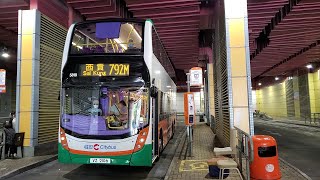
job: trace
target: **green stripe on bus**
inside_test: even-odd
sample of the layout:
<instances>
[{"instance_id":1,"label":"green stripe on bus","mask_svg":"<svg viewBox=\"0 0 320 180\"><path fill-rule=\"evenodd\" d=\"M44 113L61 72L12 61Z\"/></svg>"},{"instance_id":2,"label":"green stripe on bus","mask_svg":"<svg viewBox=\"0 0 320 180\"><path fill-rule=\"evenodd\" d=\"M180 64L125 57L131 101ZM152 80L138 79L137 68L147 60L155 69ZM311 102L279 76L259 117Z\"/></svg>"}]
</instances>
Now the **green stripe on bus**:
<instances>
[{"instance_id":1,"label":"green stripe on bus","mask_svg":"<svg viewBox=\"0 0 320 180\"><path fill-rule=\"evenodd\" d=\"M61 163L71 163L70 153L65 149L63 147L61 144L62 143L58 143L58 161Z\"/></svg>"},{"instance_id":2,"label":"green stripe on bus","mask_svg":"<svg viewBox=\"0 0 320 180\"><path fill-rule=\"evenodd\" d=\"M133 166L152 166L152 145L150 144L146 144L141 150L137 152L132 154L132 156L130 165Z\"/></svg>"},{"instance_id":3,"label":"green stripe on bus","mask_svg":"<svg viewBox=\"0 0 320 180\"><path fill-rule=\"evenodd\" d=\"M148 21L152 23L154 25L153 21L150 19L145 20Z\"/></svg>"},{"instance_id":4,"label":"green stripe on bus","mask_svg":"<svg viewBox=\"0 0 320 180\"><path fill-rule=\"evenodd\" d=\"M73 164L90 164L90 158L110 158L111 160L111 164L109 165L120 165L141 166L152 166L152 146L151 144L147 144L139 151L135 153L127 155L119 156L95 156L83 155L73 154L68 151L62 147L62 146L59 142L58 147L58 159L60 163Z\"/></svg>"}]
</instances>

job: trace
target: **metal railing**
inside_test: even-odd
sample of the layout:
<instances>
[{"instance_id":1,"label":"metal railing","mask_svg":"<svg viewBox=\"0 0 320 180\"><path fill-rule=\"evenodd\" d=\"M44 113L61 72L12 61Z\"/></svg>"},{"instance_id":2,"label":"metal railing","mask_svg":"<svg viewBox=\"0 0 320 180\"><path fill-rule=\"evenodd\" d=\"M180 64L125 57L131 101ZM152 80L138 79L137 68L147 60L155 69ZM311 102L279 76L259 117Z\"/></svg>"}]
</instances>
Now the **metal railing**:
<instances>
[{"instance_id":1,"label":"metal railing","mask_svg":"<svg viewBox=\"0 0 320 180\"><path fill-rule=\"evenodd\" d=\"M5 159L5 141L6 137L5 137L6 135L3 129L0 129L0 161Z\"/></svg>"},{"instance_id":2,"label":"metal railing","mask_svg":"<svg viewBox=\"0 0 320 180\"><path fill-rule=\"evenodd\" d=\"M254 155L253 150L254 152L253 146L252 137L248 134L239 129L236 128L237 132L237 137L238 143L236 146L237 152L237 156L239 159L239 168L241 172L245 177L245 179L250 180L250 164L253 160L254 159ZM247 174L243 174L243 160L245 160L245 173Z\"/></svg>"},{"instance_id":3,"label":"metal railing","mask_svg":"<svg viewBox=\"0 0 320 180\"><path fill-rule=\"evenodd\" d=\"M190 154L190 149L189 145L190 147L189 136L188 138L189 132L188 127L184 127L184 131L183 129L184 134L181 136L185 138L181 139L183 140L183 144L182 142L179 143L182 143L181 152L180 150L179 156L179 160L186 160L188 156L189 158Z\"/></svg>"},{"instance_id":4,"label":"metal railing","mask_svg":"<svg viewBox=\"0 0 320 180\"><path fill-rule=\"evenodd\" d=\"M309 118L306 113L304 116L304 118L305 124L309 123L310 125L312 124L316 125L320 125L320 113L311 113L311 115Z\"/></svg>"}]
</instances>

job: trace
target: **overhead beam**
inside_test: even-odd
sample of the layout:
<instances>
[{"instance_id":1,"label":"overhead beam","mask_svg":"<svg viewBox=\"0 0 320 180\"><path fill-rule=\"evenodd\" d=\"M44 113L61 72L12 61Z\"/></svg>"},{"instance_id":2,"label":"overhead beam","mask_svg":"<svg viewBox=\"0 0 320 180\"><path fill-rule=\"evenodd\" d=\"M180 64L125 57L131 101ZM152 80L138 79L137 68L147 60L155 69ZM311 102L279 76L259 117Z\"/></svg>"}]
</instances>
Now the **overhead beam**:
<instances>
[{"instance_id":1,"label":"overhead beam","mask_svg":"<svg viewBox=\"0 0 320 180\"><path fill-rule=\"evenodd\" d=\"M95 8L110 6L112 5L111 0L103 0L105 1L89 2L85 1L80 3L69 3L68 1L68 5L69 4L74 8L78 10L80 9Z\"/></svg>"},{"instance_id":2,"label":"overhead beam","mask_svg":"<svg viewBox=\"0 0 320 180\"><path fill-rule=\"evenodd\" d=\"M268 24L268 25L264 27L264 28L257 38L255 40L255 44L258 46L250 56L250 58L251 60L255 58L260 52L270 44L270 40L269 37L271 32L278 24L282 22L287 15L291 12L294 6L298 5L301 0L289 0L288 4L285 4L275 15Z\"/></svg>"},{"instance_id":3,"label":"overhead beam","mask_svg":"<svg viewBox=\"0 0 320 180\"><path fill-rule=\"evenodd\" d=\"M145 6L131 7L128 9L134 13L136 11L147 10L154 9L158 9L169 8L173 6L172 4L165 4L156 6L153 5ZM195 2L196 1L192 2L182 3L174 4L175 7L182 7L195 5L199 5L202 3L198 2Z\"/></svg>"},{"instance_id":4,"label":"overhead beam","mask_svg":"<svg viewBox=\"0 0 320 180\"><path fill-rule=\"evenodd\" d=\"M317 40L317 41L311 44L292 55L282 61L271 67L263 72L258 76L255 78L258 78L270 71L276 68L282 64L286 63L291 60L300 55L310 50L320 44L320 40Z\"/></svg>"}]
</instances>

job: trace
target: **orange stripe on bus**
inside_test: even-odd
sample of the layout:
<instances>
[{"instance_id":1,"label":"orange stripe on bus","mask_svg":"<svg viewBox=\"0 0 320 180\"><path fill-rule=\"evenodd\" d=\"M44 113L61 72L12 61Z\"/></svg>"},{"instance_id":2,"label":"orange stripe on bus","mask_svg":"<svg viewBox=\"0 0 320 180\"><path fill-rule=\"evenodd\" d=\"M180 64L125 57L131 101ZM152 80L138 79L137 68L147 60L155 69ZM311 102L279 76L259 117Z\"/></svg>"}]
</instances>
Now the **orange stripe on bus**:
<instances>
[{"instance_id":1,"label":"orange stripe on bus","mask_svg":"<svg viewBox=\"0 0 320 180\"><path fill-rule=\"evenodd\" d=\"M71 149L71 147L69 151L74 154L88 155L101 156L115 156L124 155L128 155L133 153L133 149L131 150L122 151L110 152L96 152L86 151Z\"/></svg>"}]
</instances>

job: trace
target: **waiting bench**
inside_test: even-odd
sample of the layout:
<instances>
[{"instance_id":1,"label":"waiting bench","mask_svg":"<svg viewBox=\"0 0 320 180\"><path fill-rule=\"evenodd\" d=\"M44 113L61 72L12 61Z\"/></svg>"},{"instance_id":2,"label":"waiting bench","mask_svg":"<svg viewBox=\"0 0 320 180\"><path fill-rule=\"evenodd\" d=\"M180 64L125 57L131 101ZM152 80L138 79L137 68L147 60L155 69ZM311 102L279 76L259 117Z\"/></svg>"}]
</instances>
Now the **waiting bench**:
<instances>
[{"instance_id":1,"label":"waiting bench","mask_svg":"<svg viewBox=\"0 0 320 180\"><path fill-rule=\"evenodd\" d=\"M227 174L235 174L230 172L225 172L225 170L233 170L237 171L237 173L241 179L243 179L241 174L238 168L238 166L236 162L232 159L218 159L217 162L217 166L220 170L219 175L219 179L224 179L224 175ZM222 148L214 148L214 154L216 157L221 156L233 156L237 153L230 147L226 147Z\"/></svg>"}]
</instances>

